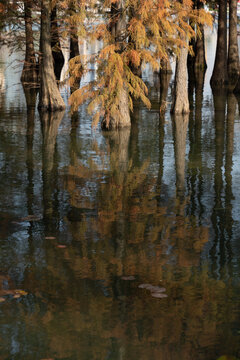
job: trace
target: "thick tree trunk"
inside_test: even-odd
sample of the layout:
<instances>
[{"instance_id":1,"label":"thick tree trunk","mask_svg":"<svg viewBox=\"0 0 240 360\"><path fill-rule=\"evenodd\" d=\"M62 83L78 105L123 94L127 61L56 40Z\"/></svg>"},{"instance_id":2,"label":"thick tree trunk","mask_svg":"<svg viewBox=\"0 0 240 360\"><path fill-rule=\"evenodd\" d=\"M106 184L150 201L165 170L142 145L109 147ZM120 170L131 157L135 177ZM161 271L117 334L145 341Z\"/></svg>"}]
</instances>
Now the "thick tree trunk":
<instances>
[{"instance_id":1,"label":"thick tree trunk","mask_svg":"<svg viewBox=\"0 0 240 360\"><path fill-rule=\"evenodd\" d=\"M61 48L59 36L58 22L57 19L57 8L56 6L52 9L51 14L51 41L52 53L54 65L54 69L55 75L57 80L60 80L61 72L64 65L64 56L62 51Z\"/></svg>"},{"instance_id":2,"label":"thick tree trunk","mask_svg":"<svg viewBox=\"0 0 240 360\"><path fill-rule=\"evenodd\" d=\"M30 0L25 0L24 3L24 7L25 29L25 59L21 77L21 81L35 87L38 86L38 72L36 59L35 54L34 46L34 42L32 26L32 14L31 10L32 6Z\"/></svg>"},{"instance_id":3,"label":"thick tree trunk","mask_svg":"<svg viewBox=\"0 0 240 360\"><path fill-rule=\"evenodd\" d=\"M52 54L51 44L50 25L50 0L42 0L41 3L42 7L41 12L41 45L42 56L40 68L40 86L39 103L38 108L42 110L49 111L53 111L65 109L65 105L57 86L56 80L54 72Z\"/></svg>"},{"instance_id":4,"label":"thick tree trunk","mask_svg":"<svg viewBox=\"0 0 240 360\"><path fill-rule=\"evenodd\" d=\"M218 3L219 3L218 26L217 45L214 68L212 76L210 82L212 88L226 87L228 79L227 74L227 0L219 0Z\"/></svg>"},{"instance_id":5,"label":"thick tree trunk","mask_svg":"<svg viewBox=\"0 0 240 360\"><path fill-rule=\"evenodd\" d=\"M109 120L103 119L102 124L101 123L103 129L115 129L120 128L127 127L131 126L131 122L129 105L128 98L128 89L123 86L121 91L118 97L118 103L117 105L118 111L115 112L116 115L112 116ZM112 5L111 12L111 20L110 27L112 35L115 39L115 43L118 43L120 48L120 53L123 49L122 46L123 46L126 30L126 12L124 11L125 5L125 0L120 0Z\"/></svg>"},{"instance_id":6,"label":"thick tree trunk","mask_svg":"<svg viewBox=\"0 0 240 360\"><path fill-rule=\"evenodd\" d=\"M175 75L174 101L172 105L172 107L171 112L175 114L185 114L190 112L189 108L188 91L187 78L188 80L187 73L187 65L188 47L183 47L180 52L180 56L177 60Z\"/></svg>"},{"instance_id":7,"label":"thick tree trunk","mask_svg":"<svg viewBox=\"0 0 240 360\"><path fill-rule=\"evenodd\" d=\"M110 120L108 124L104 118L101 125L103 130L109 130L118 129L131 126L130 113L129 109L128 96L128 91L123 87L119 96L118 111L117 111L115 116L110 118Z\"/></svg>"}]
</instances>

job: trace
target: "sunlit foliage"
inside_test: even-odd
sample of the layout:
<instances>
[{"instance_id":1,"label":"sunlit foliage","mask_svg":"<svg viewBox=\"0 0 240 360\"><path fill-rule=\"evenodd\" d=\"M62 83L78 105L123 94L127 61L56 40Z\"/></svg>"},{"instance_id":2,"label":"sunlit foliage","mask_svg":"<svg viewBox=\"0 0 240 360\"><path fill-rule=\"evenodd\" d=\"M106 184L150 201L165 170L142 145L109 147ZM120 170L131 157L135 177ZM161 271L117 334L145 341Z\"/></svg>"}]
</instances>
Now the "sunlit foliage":
<instances>
[{"instance_id":1,"label":"sunlit foliage","mask_svg":"<svg viewBox=\"0 0 240 360\"><path fill-rule=\"evenodd\" d=\"M89 113L93 115L93 125L96 125L101 118L107 119L107 125L112 117L116 117L120 101L121 89L123 88L127 89L129 96L129 106L132 111L133 105L133 99L140 98L149 109L151 105L147 96L148 90L142 79L133 73L130 65L132 64L136 67L147 64L150 64L153 70L159 69L160 59L168 57L169 52L178 55L179 51L183 46L187 46L186 39L196 35L193 26L195 24L211 24L211 17L203 9L197 10L192 8L192 0L175 1L163 0L141 0L143 1L130 0L124 1L124 8L118 9L118 1L113 1L109 0L104 2L103 6L106 14L99 20L92 31L89 31L89 35L93 40L100 39L102 42L102 49L94 56L98 66L97 78L93 81L72 94L69 101L74 110L86 100L90 101L88 108ZM121 20L122 15L126 16L126 26L121 32L120 36L116 36L112 31L112 26L118 24ZM115 12L109 10L116 9ZM184 37L180 36L184 33Z\"/></svg>"}]
</instances>

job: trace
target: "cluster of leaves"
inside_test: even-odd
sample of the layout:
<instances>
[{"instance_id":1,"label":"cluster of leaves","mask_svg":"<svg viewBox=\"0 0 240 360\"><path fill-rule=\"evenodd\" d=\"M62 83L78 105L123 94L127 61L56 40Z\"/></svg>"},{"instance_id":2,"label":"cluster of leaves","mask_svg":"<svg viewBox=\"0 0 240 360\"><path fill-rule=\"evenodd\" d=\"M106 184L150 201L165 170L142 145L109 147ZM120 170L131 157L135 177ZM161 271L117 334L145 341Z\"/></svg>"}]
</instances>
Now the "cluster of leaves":
<instances>
[{"instance_id":1,"label":"cluster of leaves","mask_svg":"<svg viewBox=\"0 0 240 360\"><path fill-rule=\"evenodd\" d=\"M150 64L154 71L159 68L160 59L169 57L169 53L178 55L180 49L188 44L187 40L195 35L194 24L211 24L211 16L202 9L193 9L193 0L143 0L139 1L129 0L120 3L120 0L105 0L104 7L106 16L96 25L89 35L93 40L100 39L103 46L95 58L98 65L97 79L78 90L71 95L69 102L74 110L86 100L90 100L88 107L89 113L93 115L93 125L97 124L100 118L104 117L108 125L110 117L116 117L119 108L123 87L128 92L129 108L133 109L133 99L140 98L147 107L151 106L147 96L148 90L142 79L132 71L133 66L137 68L145 64ZM111 30L117 24L125 20L125 27L120 29L121 33L117 34Z\"/></svg>"}]
</instances>

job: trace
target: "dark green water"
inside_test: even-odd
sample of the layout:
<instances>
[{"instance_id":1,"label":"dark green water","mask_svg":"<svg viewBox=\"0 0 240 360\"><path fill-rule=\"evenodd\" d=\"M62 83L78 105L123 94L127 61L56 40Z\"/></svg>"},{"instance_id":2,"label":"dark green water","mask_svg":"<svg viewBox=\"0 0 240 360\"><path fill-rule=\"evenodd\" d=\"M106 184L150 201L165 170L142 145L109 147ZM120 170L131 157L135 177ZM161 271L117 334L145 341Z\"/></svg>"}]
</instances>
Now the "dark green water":
<instances>
[{"instance_id":1,"label":"dark green water","mask_svg":"<svg viewBox=\"0 0 240 360\"><path fill-rule=\"evenodd\" d=\"M168 110L165 117L159 116L159 83L157 78L152 82L151 97L154 105L150 112L140 106L135 112L132 129L117 133L103 134L99 129L93 130L84 106L74 118L67 113L41 117L34 108L27 110L24 92L18 81L20 74L3 63L9 61L7 51L1 53L0 73L1 77L0 111L0 359L33 360L37 359L100 360L173 360L214 360L223 355L240 356L240 123L237 99L232 96L212 95L207 85L202 96L202 85L198 83L190 91L193 107L189 117L171 118ZM141 284L149 284L165 288L165 297L153 297L154 293ZM171 88L167 100L171 102Z\"/></svg>"}]
</instances>

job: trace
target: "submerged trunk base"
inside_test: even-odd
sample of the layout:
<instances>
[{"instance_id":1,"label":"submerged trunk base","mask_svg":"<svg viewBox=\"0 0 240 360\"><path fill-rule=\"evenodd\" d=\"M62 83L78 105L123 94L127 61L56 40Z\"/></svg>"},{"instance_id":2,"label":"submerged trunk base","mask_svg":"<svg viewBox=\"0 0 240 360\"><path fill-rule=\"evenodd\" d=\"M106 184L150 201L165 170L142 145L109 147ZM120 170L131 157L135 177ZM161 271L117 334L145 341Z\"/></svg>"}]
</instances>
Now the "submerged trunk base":
<instances>
[{"instance_id":1,"label":"submerged trunk base","mask_svg":"<svg viewBox=\"0 0 240 360\"><path fill-rule=\"evenodd\" d=\"M103 120L101 124L102 129L105 130L111 130L124 128L129 127L131 126L131 122L129 106L128 99L128 94L127 90L123 88L119 96L118 111L116 111L116 114L112 115L108 121L105 117Z\"/></svg>"}]
</instances>

